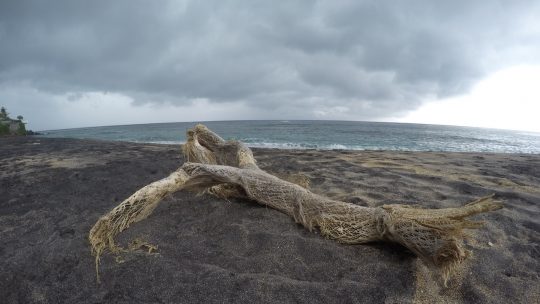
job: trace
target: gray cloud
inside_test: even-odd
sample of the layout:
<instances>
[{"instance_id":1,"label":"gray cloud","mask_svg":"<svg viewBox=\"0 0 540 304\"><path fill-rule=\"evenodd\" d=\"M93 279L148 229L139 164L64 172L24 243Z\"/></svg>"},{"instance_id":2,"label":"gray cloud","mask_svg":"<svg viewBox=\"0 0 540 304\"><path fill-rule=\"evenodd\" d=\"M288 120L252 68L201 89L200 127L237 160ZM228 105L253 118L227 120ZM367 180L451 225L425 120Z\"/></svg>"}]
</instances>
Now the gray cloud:
<instances>
[{"instance_id":1,"label":"gray cloud","mask_svg":"<svg viewBox=\"0 0 540 304\"><path fill-rule=\"evenodd\" d=\"M253 108L267 109L272 117L298 110L298 118L311 118L321 114L327 118L338 117L342 111L357 119L371 119L399 114L417 108L426 97L444 97L464 93L476 82L495 70L514 64L538 64L540 49L540 23L535 19L540 13L538 1L308 1L284 1L277 3L269 1L159 1L33 1L5 0L0 3L0 85L23 84L51 94L69 94L71 102L77 102L77 94L93 91L118 93L132 97L136 104L155 103L188 104L199 97L212 103L242 102Z\"/></svg>"}]
</instances>

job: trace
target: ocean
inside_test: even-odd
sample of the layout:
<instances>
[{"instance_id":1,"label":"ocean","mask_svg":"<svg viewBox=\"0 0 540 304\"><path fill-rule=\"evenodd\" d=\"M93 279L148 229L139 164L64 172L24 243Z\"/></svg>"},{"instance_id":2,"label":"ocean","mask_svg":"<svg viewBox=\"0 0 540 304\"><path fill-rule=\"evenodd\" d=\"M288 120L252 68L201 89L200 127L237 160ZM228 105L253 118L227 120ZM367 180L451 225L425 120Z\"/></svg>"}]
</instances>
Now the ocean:
<instances>
[{"instance_id":1,"label":"ocean","mask_svg":"<svg viewBox=\"0 0 540 304\"><path fill-rule=\"evenodd\" d=\"M257 147L287 149L323 149L376 150L423 151L526 153L540 153L540 133L506 130L419 124L370 122L334 121L220 121L202 122L225 139L234 139L242 141L251 147ZM185 131L197 122L179 122L174 123L139 124L135 125L110 126L42 131L44 137L59 137L168 144L177 144L185 142Z\"/></svg>"}]
</instances>

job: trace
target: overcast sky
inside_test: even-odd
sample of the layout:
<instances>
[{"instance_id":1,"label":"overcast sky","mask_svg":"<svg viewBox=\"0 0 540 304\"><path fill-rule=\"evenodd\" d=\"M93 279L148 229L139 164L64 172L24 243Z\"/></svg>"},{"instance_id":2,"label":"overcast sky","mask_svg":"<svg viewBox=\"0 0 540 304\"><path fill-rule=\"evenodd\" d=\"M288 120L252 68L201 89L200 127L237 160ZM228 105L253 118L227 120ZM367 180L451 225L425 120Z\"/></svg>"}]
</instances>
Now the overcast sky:
<instances>
[{"instance_id":1,"label":"overcast sky","mask_svg":"<svg viewBox=\"0 0 540 304\"><path fill-rule=\"evenodd\" d=\"M532 77L540 75L540 1L275 1L121 1L47 1L1 0L0 5L0 103L14 116L23 115L33 130L136 123L245 119L329 119L424 122L535 130L540 131L539 119L530 115L531 110L539 110L540 94ZM468 109L475 109L469 120L463 121L463 114ZM520 92L522 99L515 99L513 92ZM502 86L507 95L497 93ZM523 80L529 84L524 93ZM499 109L491 114L491 107Z\"/></svg>"}]
</instances>

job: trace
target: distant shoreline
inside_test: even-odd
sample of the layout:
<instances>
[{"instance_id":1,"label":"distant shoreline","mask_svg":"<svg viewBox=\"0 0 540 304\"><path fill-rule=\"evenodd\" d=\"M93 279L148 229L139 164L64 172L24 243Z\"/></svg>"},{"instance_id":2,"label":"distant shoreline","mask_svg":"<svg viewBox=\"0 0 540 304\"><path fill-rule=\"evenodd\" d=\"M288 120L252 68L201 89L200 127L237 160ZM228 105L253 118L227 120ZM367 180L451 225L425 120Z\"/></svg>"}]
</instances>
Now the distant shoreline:
<instances>
[{"instance_id":1,"label":"distant shoreline","mask_svg":"<svg viewBox=\"0 0 540 304\"><path fill-rule=\"evenodd\" d=\"M267 147L255 146L247 144L252 150L269 151L300 152L304 151L323 152L328 151L351 153L371 152L392 153L430 153L439 154L443 153L456 154L482 154L505 155L536 155L540 153L523 153L518 152L514 153L510 152L494 152L486 151L488 152L468 151L440 151L418 150L402 150L362 149L364 150L356 149L326 148L299 148L293 147L289 148L277 147ZM75 138L53 137L46 137L41 134L39 135L28 135L28 137L32 137L39 140L55 140L77 141L93 143L97 143L101 142L106 143L110 143L129 144L145 146L163 146L176 147L180 148L185 142L143 142L99 139ZM20 137L18 136L3 136L6 137Z\"/></svg>"},{"instance_id":2,"label":"distant shoreline","mask_svg":"<svg viewBox=\"0 0 540 304\"><path fill-rule=\"evenodd\" d=\"M540 137L529 133L471 128L408 124L331 121L228 121L226 122L207 122L208 127L217 132L225 139L239 140L251 147L263 148L296 149L342 150L415 151L460 152L492 152L540 154ZM49 131L42 135L46 137L57 137L99 139L119 141L151 143L180 144L185 141L185 131L194 126L194 123L132 125Z\"/></svg>"}]
</instances>

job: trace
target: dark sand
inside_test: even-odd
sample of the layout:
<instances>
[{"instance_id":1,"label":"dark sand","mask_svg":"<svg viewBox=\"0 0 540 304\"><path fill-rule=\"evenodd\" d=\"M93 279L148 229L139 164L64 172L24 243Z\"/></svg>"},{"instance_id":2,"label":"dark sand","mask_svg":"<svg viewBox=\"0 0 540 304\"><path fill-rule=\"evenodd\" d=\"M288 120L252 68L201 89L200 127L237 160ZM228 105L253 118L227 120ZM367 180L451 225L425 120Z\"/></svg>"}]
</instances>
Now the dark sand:
<instances>
[{"instance_id":1,"label":"dark sand","mask_svg":"<svg viewBox=\"0 0 540 304\"><path fill-rule=\"evenodd\" d=\"M478 197L495 192L505 203L505 209L476 217L488 221L484 229L477 231L469 244L475 255L463 265L461 274L450 281L448 288L442 288L435 277L405 248L392 244L342 245L309 232L281 213L247 201L233 200L229 202L206 196L178 193L164 200L147 220L135 224L118 238L124 246L137 237L158 246L158 252L153 254L138 251L124 254L116 260L111 254L104 256L101 268L102 284L97 284L87 234L97 219L142 186L166 176L184 162L177 146L22 137L0 139L0 303L172 303L193 302L216 303L228 302L243 303L273 302L312 303L438 303L539 303L540 292L540 155L460 153L440 153L254 150L261 168L280 176L303 173L310 178L312 191L360 205L375 206L391 203L415 204L434 208L459 206Z\"/></svg>"}]
</instances>

